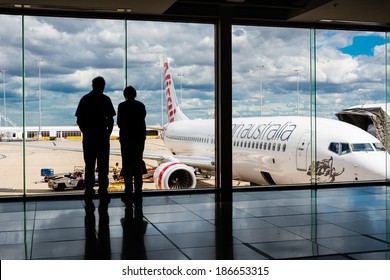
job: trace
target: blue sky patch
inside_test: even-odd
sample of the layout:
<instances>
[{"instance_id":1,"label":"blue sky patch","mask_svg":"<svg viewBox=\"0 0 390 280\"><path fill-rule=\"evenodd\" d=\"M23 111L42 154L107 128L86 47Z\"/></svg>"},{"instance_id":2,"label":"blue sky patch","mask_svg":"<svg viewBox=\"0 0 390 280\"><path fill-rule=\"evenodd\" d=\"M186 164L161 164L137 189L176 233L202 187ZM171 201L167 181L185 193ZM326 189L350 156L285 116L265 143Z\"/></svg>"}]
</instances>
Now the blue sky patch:
<instances>
[{"instance_id":1,"label":"blue sky patch","mask_svg":"<svg viewBox=\"0 0 390 280\"><path fill-rule=\"evenodd\" d=\"M374 54L374 47L379 45L383 45L385 43L385 39L382 37L377 35L374 35L370 36L357 36L353 38L353 44L343 48L339 48L339 50L343 53L348 54L354 57L357 56L362 55L373 56Z\"/></svg>"}]
</instances>

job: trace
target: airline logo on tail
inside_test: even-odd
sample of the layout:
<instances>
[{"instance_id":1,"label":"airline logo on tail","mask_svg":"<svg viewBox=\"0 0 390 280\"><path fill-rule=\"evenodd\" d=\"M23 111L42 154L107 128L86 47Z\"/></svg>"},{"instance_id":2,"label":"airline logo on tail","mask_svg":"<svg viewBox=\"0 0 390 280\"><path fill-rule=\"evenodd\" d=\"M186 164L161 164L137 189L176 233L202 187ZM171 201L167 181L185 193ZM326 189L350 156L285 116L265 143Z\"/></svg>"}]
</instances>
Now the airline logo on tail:
<instances>
[{"instance_id":1,"label":"airline logo on tail","mask_svg":"<svg viewBox=\"0 0 390 280\"><path fill-rule=\"evenodd\" d=\"M167 56L163 56L164 78L164 85L166 97L168 122L171 123L175 121L182 120L186 120L188 119L181 111L178 104L177 99L176 93L171 73L169 68Z\"/></svg>"}]
</instances>

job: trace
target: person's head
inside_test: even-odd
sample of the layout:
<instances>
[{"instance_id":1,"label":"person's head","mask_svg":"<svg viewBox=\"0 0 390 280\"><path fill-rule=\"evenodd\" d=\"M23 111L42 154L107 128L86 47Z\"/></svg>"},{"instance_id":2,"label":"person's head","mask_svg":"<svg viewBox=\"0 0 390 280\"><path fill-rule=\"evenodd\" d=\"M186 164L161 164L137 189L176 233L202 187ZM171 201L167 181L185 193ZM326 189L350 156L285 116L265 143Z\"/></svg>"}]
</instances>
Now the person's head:
<instances>
[{"instance_id":1,"label":"person's head","mask_svg":"<svg viewBox=\"0 0 390 280\"><path fill-rule=\"evenodd\" d=\"M97 77L95 77L92 81L92 86L93 90L99 91L103 92L105 88L105 81L103 77L99 76Z\"/></svg>"},{"instance_id":2,"label":"person's head","mask_svg":"<svg viewBox=\"0 0 390 280\"><path fill-rule=\"evenodd\" d=\"M126 100L133 99L137 96L137 93L134 87L130 86L126 87L123 91L123 94Z\"/></svg>"}]
</instances>

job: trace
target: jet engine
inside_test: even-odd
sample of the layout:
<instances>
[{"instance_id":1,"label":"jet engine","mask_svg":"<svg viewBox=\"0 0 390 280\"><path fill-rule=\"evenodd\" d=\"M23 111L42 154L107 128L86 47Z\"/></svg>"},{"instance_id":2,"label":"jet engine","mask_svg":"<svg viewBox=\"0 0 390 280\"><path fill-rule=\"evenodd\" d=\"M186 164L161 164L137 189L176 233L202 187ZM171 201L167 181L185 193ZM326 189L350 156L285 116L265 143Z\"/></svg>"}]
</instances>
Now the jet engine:
<instances>
[{"instance_id":1,"label":"jet engine","mask_svg":"<svg viewBox=\"0 0 390 280\"><path fill-rule=\"evenodd\" d=\"M156 188L161 189L182 189L195 188L196 184L195 169L182 163L178 162L170 162L161 164L157 167L154 173L154 180Z\"/></svg>"}]
</instances>

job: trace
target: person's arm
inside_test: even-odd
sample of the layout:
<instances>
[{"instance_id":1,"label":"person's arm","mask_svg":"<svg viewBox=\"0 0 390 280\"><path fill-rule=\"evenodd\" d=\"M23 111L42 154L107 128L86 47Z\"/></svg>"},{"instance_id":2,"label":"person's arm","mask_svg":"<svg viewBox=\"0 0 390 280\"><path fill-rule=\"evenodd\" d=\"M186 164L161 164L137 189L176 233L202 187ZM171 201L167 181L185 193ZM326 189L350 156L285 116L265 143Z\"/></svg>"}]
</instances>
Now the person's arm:
<instances>
[{"instance_id":1,"label":"person's arm","mask_svg":"<svg viewBox=\"0 0 390 280\"><path fill-rule=\"evenodd\" d=\"M107 121L107 125L108 127L107 126L108 135L111 135L113 129L114 123L114 118L112 117L110 118L108 118Z\"/></svg>"},{"instance_id":2,"label":"person's arm","mask_svg":"<svg viewBox=\"0 0 390 280\"><path fill-rule=\"evenodd\" d=\"M113 118L116 114L115 110L112 104L111 99L110 102L110 111L108 115L107 116L107 125L108 135L111 135L113 129L114 123L114 118Z\"/></svg>"},{"instance_id":3,"label":"person's arm","mask_svg":"<svg viewBox=\"0 0 390 280\"><path fill-rule=\"evenodd\" d=\"M143 107L143 118L145 119L147 114L146 111L144 103L143 105L142 103ZM162 123L162 125L163 125L163 124Z\"/></svg>"},{"instance_id":4,"label":"person's arm","mask_svg":"<svg viewBox=\"0 0 390 280\"><path fill-rule=\"evenodd\" d=\"M118 105L117 116L117 124L119 128L121 128L122 122L122 118L121 114L122 114L121 108L121 104Z\"/></svg>"},{"instance_id":5,"label":"person's arm","mask_svg":"<svg viewBox=\"0 0 390 280\"><path fill-rule=\"evenodd\" d=\"M81 132L84 134L85 134L85 126L83 120L82 122L82 118L78 117L77 120L76 124L77 123L79 127Z\"/></svg>"},{"instance_id":6,"label":"person's arm","mask_svg":"<svg viewBox=\"0 0 390 280\"><path fill-rule=\"evenodd\" d=\"M85 134L85 133L87 126L85 122L85 117L83 113L84 108L83 107L83 103L81 99L80 101L76 110L76 111L75 115L77 119L76 122L80 129L83 134Z\"/></svg>"}]
</instances>

